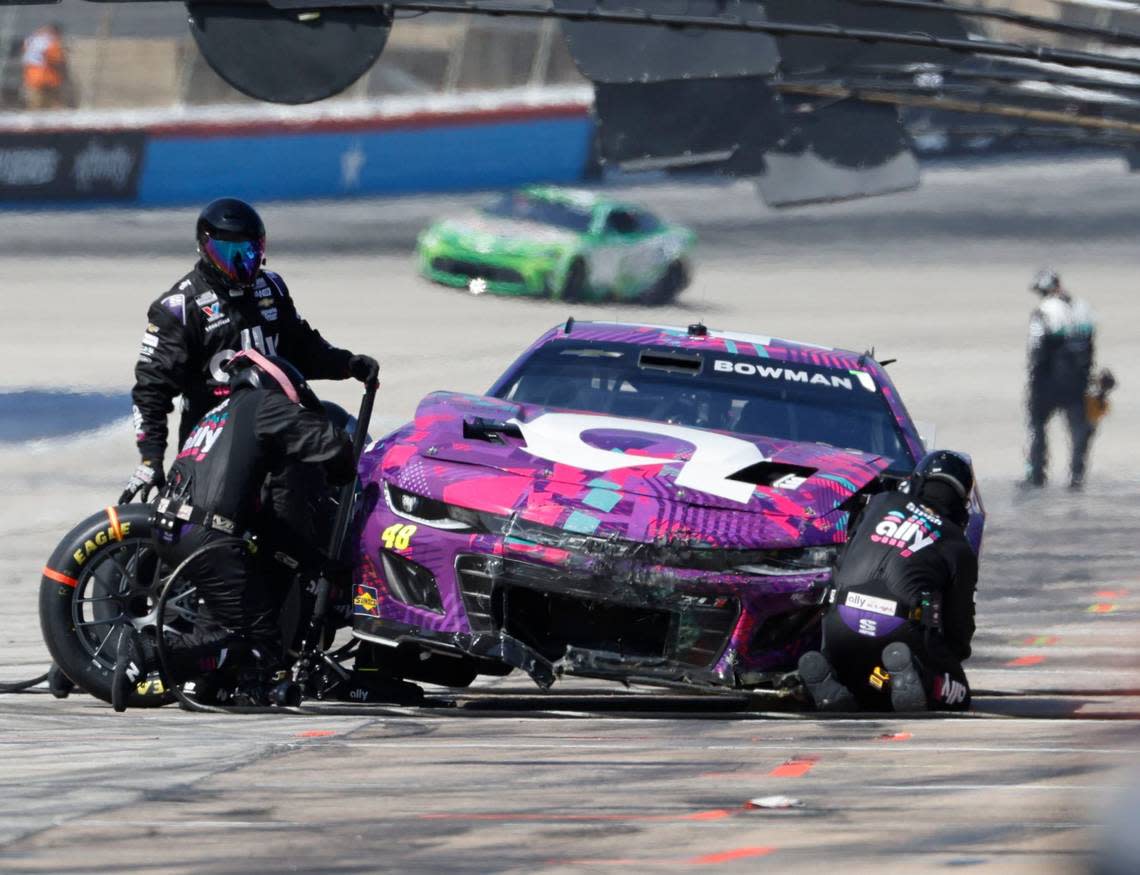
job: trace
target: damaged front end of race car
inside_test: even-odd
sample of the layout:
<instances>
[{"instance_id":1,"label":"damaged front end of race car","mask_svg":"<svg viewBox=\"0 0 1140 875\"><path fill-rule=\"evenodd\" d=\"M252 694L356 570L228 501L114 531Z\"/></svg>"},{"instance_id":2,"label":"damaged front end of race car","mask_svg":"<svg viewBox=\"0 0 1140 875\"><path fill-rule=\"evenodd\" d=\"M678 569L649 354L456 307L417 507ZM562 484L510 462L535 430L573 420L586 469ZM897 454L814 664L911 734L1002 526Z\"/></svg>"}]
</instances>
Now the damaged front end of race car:
<instances>
[{"instance_id":1,"label":"damaged front end of race car","mask_svg":"<svg viewBox=\"0 0 1140 875\"><path fill-rule=\"evenodd\" d=\"M578 675L622 681L728 688L774 685L805 647L813 646L836 547L749 551L690 546L678 541L650 544L591 537L530 524L516 516L504 520L498 542L485 553L463 548L455 552L451 582L432 575L437 588L453 583L458 596L457 629L441 621L430 627L414 614L426 605L398 607L402 596L416 602L406 579L414 572L426 588L431 571L407 569L411 562L384 552L378 567L368 559L362 565L374 569L356 589L356 636L382 644L410 645L495 662L526 671L540 687L549 687L560 675Z\"/></svg>"},{"instance_id":2,"label":"damaged front end of race car","mask_svg":"<svg viewBox=\"0 0 1140 875\"><path fill-rule=\"evenodd\" d=\"M366 517L359 541L354 592L354 635L372 646L375 665L409 679L463 686L476 676L521 669L544 689L564 675L712 690L777 687L803 651L818 646L819 625L835 559L845 536L848 501L861 490L877 488L890 460L871 454L764 438L730 436L667 424L557 412L480 397L435 393L422 403L415 421L376 445L363 466Z\"/></svg>"}]
</instances>

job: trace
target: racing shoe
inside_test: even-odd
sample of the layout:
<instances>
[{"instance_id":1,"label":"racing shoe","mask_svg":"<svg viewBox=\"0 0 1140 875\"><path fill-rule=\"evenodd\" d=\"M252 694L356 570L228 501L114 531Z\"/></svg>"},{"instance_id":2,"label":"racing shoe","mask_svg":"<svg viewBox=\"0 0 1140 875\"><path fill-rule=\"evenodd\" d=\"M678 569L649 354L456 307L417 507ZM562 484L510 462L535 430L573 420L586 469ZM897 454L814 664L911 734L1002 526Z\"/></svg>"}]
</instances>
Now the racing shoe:
<instances>
[{"instance_id":1,"label":"racing shoe","mask_svg":"<svg viewBox=\"0 0 1140 875\"><path fill-rule=\"evenodd\" d=\"M236 687L234 691L233 704L240 707L294 706L300 703L301 694L300 687L290 681L287 672L278 660L265 655L269 649L264 652L253 647L249 653L249 660L238 670Z\"/></svg>"},{"instance_id":2,"label":"racing shoe","mask_svg":"<svg viewBox=\"0 0 1140 875\"><path fill-rule=\"evenodd\" d=\"M116 712L126 711L132 690L148 675L157 662L153 642L146 641L142 635L132 627L126 627L118 639L116 658L111 685L111 705Z\"/></svg>"},{"instance_id":3,"label":"racing shoe","mask_svg":"<svg viewBox=\"0 0 1140 875\"><path fill-rule=\"evenodd\" d=\"M178 703L180 710L195 711L194 705L205 706L214 706L227 705L232 695L232 689L228 689L224 678L216 674L210 675L205 675L183 682L182 691L192 704L189 704L180 697Z\"/></svg>"},{"instance_id":4,"label":"racing shoe","mask_svg":"<svg viewBox=\"0 0 1140 875\"><path fill-rule=\"evenodd\" d=\"M809 651L801 656L798 665L798 672L817 711L849 712L858 710L858 705L852 693L835 678L832 667L820 651Z\"/></svg>"},{"instance_id":5,"label":"racing shoe","mask_svg":"<svg viewBox=\"0 0 1140 875\"><path fill-rule=\"evenodd\" d=\"M904 642L894 642L885 647L882 654L882 663L889 675L890 694L893 710L897 712L910 712L927 711L928 705L925 690L920 676L914 662L910 648Z\"/></svg>"}]
</instances>

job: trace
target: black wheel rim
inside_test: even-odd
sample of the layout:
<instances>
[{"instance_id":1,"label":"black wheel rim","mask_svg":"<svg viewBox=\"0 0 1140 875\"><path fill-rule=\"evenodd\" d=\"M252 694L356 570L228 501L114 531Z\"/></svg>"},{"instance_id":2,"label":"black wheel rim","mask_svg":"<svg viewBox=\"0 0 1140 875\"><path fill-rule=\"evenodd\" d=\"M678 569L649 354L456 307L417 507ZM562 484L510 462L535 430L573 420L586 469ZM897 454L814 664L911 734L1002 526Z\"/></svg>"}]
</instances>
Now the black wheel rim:
<instances>
[{"instance_id":1,"label":"black wheel rim","mask_svg":"<svg viewBox=\"0 0 1140 875\"><path fill-rule=\"evenodd\" d=\"M115 544L93 556L79 578L71 602L71 618L77 639L88 657L103 668L111 669L119 635L125 624L135 625L149 613L153 606L153 590L157 580L158 558L150 541L138 540Z\"/></svg>"},{"instance_id":2,"label":"black wheel rim","mask_svg":"<svg viewBox=\"0 0 1140 875\"><path fill-rule=\"evenodd\" d=\"M93 556L77 581L71 602L71 618L76 638L88 659L106 671L113 668L119 637L128 625L136 629L155 626L157 602L164 574L168 572L149 538L117 543ZM168 634L193 635L210 622L201 615L201 605L194 586L187 584L171 595L167 602L164 623Z\"/></svg>"}]
</instances>

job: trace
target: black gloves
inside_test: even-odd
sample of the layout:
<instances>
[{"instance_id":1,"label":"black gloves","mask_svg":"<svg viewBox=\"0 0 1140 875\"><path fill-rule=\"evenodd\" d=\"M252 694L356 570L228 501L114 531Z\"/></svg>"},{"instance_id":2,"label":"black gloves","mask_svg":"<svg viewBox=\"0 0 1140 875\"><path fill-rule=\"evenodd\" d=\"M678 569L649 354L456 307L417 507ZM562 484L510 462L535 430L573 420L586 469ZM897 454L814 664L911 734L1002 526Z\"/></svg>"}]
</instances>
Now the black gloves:
<instances>
[{"instance_id":1,"label":"black gloves","mask_svg":"<svg viewBox=\"0 0 1140 875\"><path fill-rule=\"evenodd\" d=\"M378 383L379 371L379 364L377 360L367 355L353 355L348 364L351 377L367 385L374 385Z\"/></svg>"},{"instance_id":2,"label":"black gloves","mask_svg":"<svg viewBox=\"0 0 1140 875\"><path fill-rule=\"evenodd\" d=\"M156 494L161 491L166 482L161 460L144 459L134 471L117 503L126 504L133 500L135 496L141 492L143 501L147 502L149 493L153 489Z\"/></svg>"}]
</instances>

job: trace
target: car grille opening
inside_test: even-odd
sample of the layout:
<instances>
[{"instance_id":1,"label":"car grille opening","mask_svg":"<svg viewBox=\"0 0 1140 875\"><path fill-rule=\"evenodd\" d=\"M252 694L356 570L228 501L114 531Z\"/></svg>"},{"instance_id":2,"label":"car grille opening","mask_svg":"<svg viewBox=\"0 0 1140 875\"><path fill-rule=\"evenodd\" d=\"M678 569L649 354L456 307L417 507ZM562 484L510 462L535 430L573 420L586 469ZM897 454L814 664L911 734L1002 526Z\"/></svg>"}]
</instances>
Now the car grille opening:
<instances>
[{"instance_id":1,"label":"car grille opening","mask_svg":"<svg viewBox=\"0 0 1140 875\"><path fill-rule=\"evenodd\" d=\"M495 631L492 615L493 572L496 564L501 566L501 560L489 560L479 556L460 556L456 563L457 577L464 608L468 618L468 624L473 632L488 632Z\"/></svg>"},{"instance_id":2,"label":"car grille opening","mask_svg":"<svg viewBox=\"0 0 1140 875\"><path fill-rule=\"evenodd\" d=\"M709 596L692 599L680 615L674 658L679 662L696 667L706 667L714 665L718 660L736 624L739 613L739 603L735 598L724 596Z\"/></svg>"},{"instance_id":3,"label":"car grille opening","mask_svg":"<svg viewBox=\"0 0 1140 875\"><path fill-rule=\"evenodd\" d=\"M606 582L569 576L565 572L516 560L466 555L457 558L456 568L461 597L473 632L506 632L553 661L562 657L568 647L616 653L632 659L665 659L699 668L712 667L721 655L739 616L739 603L734 597L721 595L679 595L674 603L664 606L637 605L606 598Z\"/></svg>"},{"instance_id":4,"label":"car grille opening","mask_svg":"<svg viewBox=\"0 0 1140 875\"><path fill-rule=\"evenodd\" d=\"M779 649L787 647L793 644L807 632L821 618L824 609L822 605L815 605L773 615L768 617L754 630L751 646L752 651Z\"/></svg>"},{"instance_id":5,"label":"car grille opening","mask_svg":"<svg viewBox=\"0 0 1140 875\"><path fill-rule=\"evenodd\" d=\"M631 658L661 658L665 656L672 619L671 612L620 605L516 587L507 587L501 592L502 629L552 661L561 658L569 647L608 652Z\"/></svg>"},{"instance_id":6,"label":"car grille opening","mask_svg":"<svg viewBox=\"0 0 1140 875\"><path fill-rule=\"evenodd\" d=\"M479 278L492 282L518 284L524 284L524 279L519 272L511 269L446 257L437 257L432 260L432 268L437 272L466 277L470 279Z\"/></svg>"}]
</instances>

